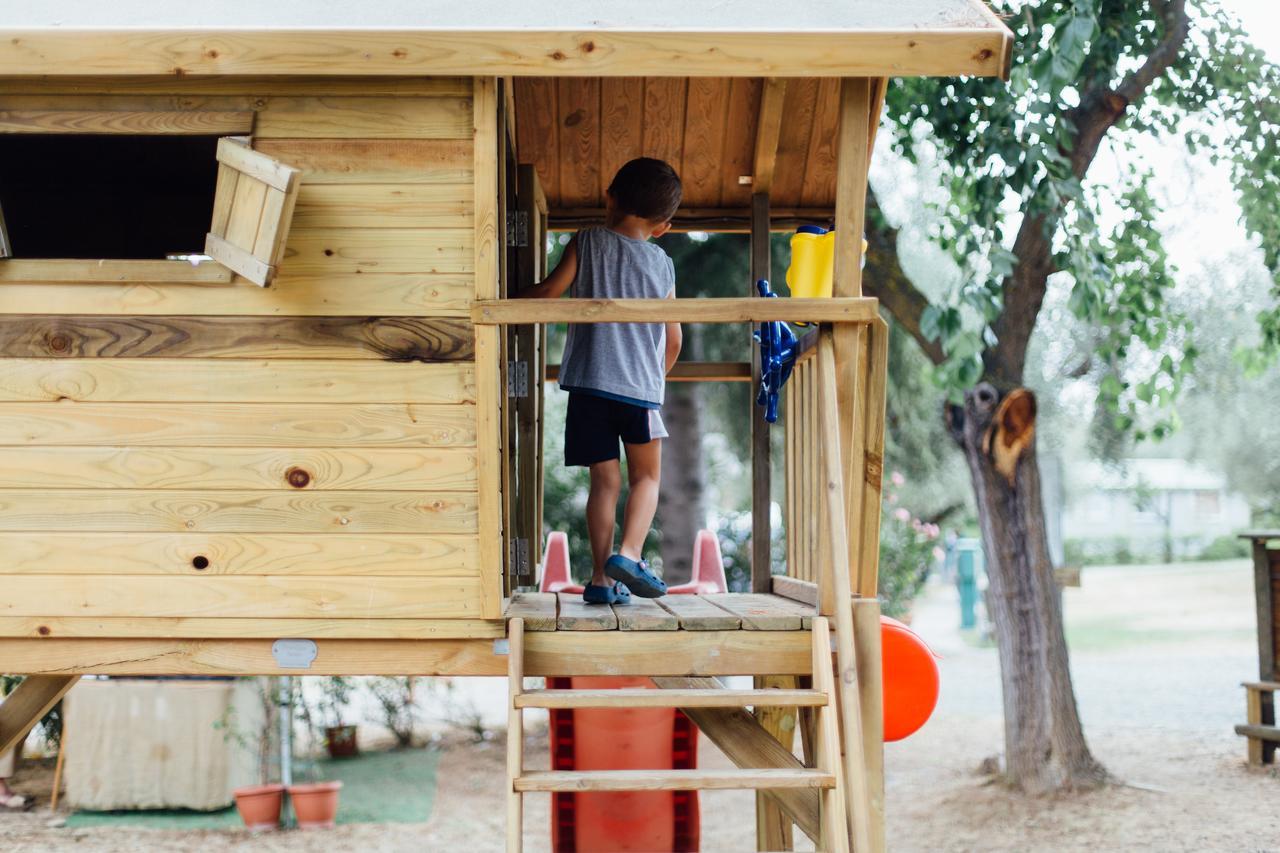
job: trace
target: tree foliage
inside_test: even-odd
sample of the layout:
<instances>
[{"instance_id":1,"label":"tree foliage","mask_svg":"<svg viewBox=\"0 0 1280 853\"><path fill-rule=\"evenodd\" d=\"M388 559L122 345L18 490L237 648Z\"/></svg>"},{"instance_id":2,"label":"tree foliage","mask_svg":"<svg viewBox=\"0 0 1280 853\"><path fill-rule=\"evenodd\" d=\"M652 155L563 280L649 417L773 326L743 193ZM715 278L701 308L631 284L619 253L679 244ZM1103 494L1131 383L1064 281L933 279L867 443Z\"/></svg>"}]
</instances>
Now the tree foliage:
<instances>
[{"instance_id":1,"label":"tree foliage","mask_svg":"<svg viewBox=\"0 0 1280 853\"><path fill-rule=\"evenodd\" d=\"M1097 330L1091 345L1101 367L1100 402L1120 431L1162 438L1171 429L1167 413L1197 355L1187 336L1187 319L1168 302L1175 277L1154 222L1157 211L1143 149L1154 139L1180 139L1228 166L1248 232L1257 239L1280 292L1280 72L1247 40L1239 24L1212 0L1043 0L994 2L1016 33L1017 45L1009 82L984 79L908 79L891 86L885 111L895 126L895 148L911 160L934 155L945 164L949 198L935 238L963 267L962 283L938 301L914 300L919 314L904 319L923 344L932 344L945 383L958 390L984 379L1005 387L1021 383L1027 344L1050 277L1068 283L1072 311ZM1119 167L1113 180L1086 180L1104 137ZM1260 313L1264 345L1272 354L1280 352L1280 306Z\"/></svg>"}]
</instances>

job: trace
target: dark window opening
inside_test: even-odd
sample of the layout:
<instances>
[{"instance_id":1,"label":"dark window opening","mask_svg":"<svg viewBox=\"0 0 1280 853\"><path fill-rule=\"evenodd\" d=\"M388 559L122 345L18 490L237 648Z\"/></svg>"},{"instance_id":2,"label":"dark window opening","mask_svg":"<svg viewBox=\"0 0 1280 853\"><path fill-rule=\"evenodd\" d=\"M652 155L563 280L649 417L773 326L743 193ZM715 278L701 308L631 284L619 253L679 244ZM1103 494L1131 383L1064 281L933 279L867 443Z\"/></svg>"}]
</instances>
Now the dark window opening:
<instances>
[{"instance_id":1,"label":"dark window opening","mask_svg":"<svg viewBox=\"0 0 1280 853\"><path fill-rule=\"evenodd\" d=\"M154 259L202 253L211 220L218 165L216 159L218 136L152 136L0 134L0 202L13 258Z\"/></svg>"}]
</instances>

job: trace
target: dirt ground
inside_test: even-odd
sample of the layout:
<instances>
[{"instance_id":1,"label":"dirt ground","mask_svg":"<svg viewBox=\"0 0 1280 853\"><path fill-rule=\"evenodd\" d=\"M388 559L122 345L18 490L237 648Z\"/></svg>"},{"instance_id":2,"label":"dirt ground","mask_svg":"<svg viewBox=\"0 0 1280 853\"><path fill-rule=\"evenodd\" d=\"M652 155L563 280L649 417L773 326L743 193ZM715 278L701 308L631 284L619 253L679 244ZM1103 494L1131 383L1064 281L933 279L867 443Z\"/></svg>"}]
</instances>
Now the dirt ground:
<instances>
[{"instance_id":1,"label":"dirt ground","mask_svg":"<svg viewBox=\"0 0 1280 853\"><path fill-rule=\"evenodd\" d=\"M914 624L942 656L943 690L936 715L920 733L886 749L888 838L892 851L1280 851L1280 772L1246 768L1243 742L1231 729L1244 718L1242 680L1257 676L1251 576L1244 560L1227 563L1085 569L1082 588L1067 590L1064 599L1077 693L1092 750L1121 783L1093 793L1037 799L1012 794L976 771L983 759L1001 752L1002 741L999 673L994 650L958 631L957 597L953 588L936 583L916 606ZM497 851L503 847L505 806L501 791L505 752L500 738L483 745L448 743L439 768L440 787L431 819L427 824L347 825L322 833L173 832L115 828L71 829L49 824L47 768L24 769L18 788L41 796L43 809L24 815L0 815L0 850L9 851L252 851ZM755 849L751 794L742 791L703 794L703 850L737 851ZM526 850L548 851L549 796L526 796ZM529 767L547 766L546 735L531 736L526 750ZM700 756L705 767L726 763L710 746Z\"/></svg>"}]
</instances>

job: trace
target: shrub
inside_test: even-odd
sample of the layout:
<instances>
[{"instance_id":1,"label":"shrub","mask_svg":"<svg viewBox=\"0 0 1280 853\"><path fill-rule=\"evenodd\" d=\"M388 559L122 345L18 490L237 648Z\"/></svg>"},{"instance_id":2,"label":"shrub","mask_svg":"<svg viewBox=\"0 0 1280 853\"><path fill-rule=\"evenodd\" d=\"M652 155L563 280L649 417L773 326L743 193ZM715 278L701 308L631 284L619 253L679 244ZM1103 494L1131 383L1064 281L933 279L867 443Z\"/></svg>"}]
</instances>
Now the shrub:
<instances>
[{"instance_id":1,"label":"shrub","mask_svg":"<svg viewBox=\"0 0 1280 853\"><path fill-rule=\"evenodd\" d=\"M914 600L922 589L933 566L943 556L938 544L941 529L935 524L923 521L903 507L896 506L897 498L894 488L902 486L906 481L900 473L894 472L890 477L890 487L887 491L882 509L878 592L883 614L900 619L908 613Z\"/></svg>"},{"instance_id":2,"label":"shrub","mask_svg":"<svg viewBox=\"0 0 1280 853\"><path fill-rule=\"evenodd\" d=\"M1217 537L1199 552L1197 559L1204 560L1222 560L1242 558L1250 556L1251 551L1249 542L1232 535Z\"/></svg>"}]
</instances>

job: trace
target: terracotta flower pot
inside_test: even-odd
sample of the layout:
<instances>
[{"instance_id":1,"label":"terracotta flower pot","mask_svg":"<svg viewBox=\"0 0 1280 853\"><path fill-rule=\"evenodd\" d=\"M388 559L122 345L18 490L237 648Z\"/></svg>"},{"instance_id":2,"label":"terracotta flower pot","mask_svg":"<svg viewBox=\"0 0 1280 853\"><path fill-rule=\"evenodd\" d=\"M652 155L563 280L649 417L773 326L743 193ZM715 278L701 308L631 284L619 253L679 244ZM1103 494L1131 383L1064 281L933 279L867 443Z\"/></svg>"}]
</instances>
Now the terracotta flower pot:
<instances>
[{"instance_id":1,"label":"terracotta flower pot","mask_svg":"<svg viewBox=\"0 0 1280 853\"><path fill-rule=\"evenodd\" d=\"M278 828L279 824L283 798L284 786L279 784L268 784L243 787L233 790L236 807L246 827L251 831L259 831Z\"/></svg>"},{"instance_id":2,"label":"terracotta flower pot","mask_svg":"<svg viewBox=\"0 0 1280 853\"><path fill-rule=\"evenodd\" d=\"M342 725L325 728L326 743L329 755L333 758L342 758L353 757L358 754L357 729L356 725Z\"/></svg>"},{"instance_id":3,"label":"terracotta flower pot","mask_svg":"<svg viewBox=\"0 0 1280 853\"><path fill-rule=\"evenodd\" d=\"M288 789L299 829L333 827L338 806L339 792L343 784L340 780L323 782L291 785Z\"/></svg>"}]
</instances>

